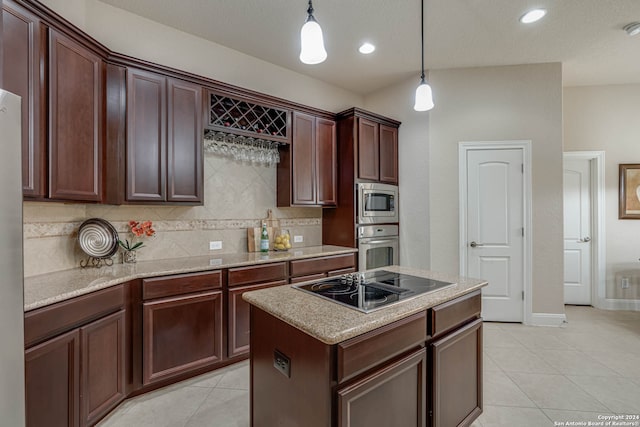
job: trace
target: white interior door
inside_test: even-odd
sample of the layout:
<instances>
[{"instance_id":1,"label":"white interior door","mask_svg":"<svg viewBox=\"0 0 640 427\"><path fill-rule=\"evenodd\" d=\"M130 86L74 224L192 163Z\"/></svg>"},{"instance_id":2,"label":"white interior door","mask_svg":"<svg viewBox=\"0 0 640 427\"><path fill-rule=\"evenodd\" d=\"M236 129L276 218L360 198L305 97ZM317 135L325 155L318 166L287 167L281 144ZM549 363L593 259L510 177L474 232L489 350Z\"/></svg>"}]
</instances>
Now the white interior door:
<instances>
[{"instance_id":1,"label":"white interior door","mask_svg":"<svg viewBox=\"0 0 640 427\"><path fill-rule=\"evenodd\" d=\"M467 151L467 228L466 251L467 266L466 271L468 276L487 280L489 284L482 289L482 316L485 320L496 321L522 322L524 315L524 218L523 171L524 153L522 149L503 149L471 150Z\"/></svg>"},{"instance_id":2,"label":"white interior door","mask_svg":"<svg viewBox=\"0 0 640 427\"><path fill-rule=\"evenodd\" d=\"M592 246L591 239L591 186L590 160L584 159L564 159L564 279L564 302L568 304L591 305L591 250Z\"/></svg>"}]
</instances>

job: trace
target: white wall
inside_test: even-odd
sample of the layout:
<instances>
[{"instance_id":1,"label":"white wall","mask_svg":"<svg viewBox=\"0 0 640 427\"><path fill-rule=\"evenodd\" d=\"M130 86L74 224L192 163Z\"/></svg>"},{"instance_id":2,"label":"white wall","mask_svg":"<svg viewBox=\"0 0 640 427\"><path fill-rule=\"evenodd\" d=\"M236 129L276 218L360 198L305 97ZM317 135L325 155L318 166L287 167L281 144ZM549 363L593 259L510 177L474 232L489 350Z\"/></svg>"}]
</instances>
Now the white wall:
<instances>
[{"instance_id":1,"label":"white wall","mask_svg":"<svg viewBox=\"0 0 640 427\"><path fill-rule=\"evenodd\" d=\"M418 76L365 97L365 108L403 122L399 130L399 173L400 201L399 205L400 221L400 261L401 265L426 269L430 268L428 175L429 165L429 113L413 111L413 106L416 86L420 83Z\"/></svg>"},{"instance_id":2,"label":"white wall","mask_svg":"<svg viewBox=\"0 0 640 427\"><path fill-rule=\"evenodd\" d=\"M459 268L458 141L532 140L533 229L528 232L532 236L533 252L532 276L533 280L533 313L564 314L563 297L562 123L562 71L560 63L546 64L440 70L430 71L430 83L433 89L436 106L430 113L430 152L429 175L431 254L431 269L458 274Z\"/></svg>"},{"instance_id":3,"label":"white wall","mask_svg":"<svg viewBox=\"0 0 640 427\"><path fill-rule=\"evenodd\" d=\"M155 22L96 0L42 0L43 3L82 29L109 48L120 53L182 70L310 106L336 112L355 106L361 106L363 100L361 96L318 80L241 53L198 37ZM212 17L212 25L215 25L215 17Z\"/></svg>"},{"instance_id":4,"label":"white wall","mask_svg":"<svg viewBox=\"0 0 640 427\"><path fill-rule=\"evenodd\" d=\"M632 269L640 270L640 246L637 241L640 236L640 220L618 220L618 165L622 163L640 163L640 85L630 85L570 87L564 89L564 151L605 151L605 219L606 241L606 298L640 298L640 280L632 280L630 289L623 292L615 279L615 272Z\"/></svg>"}]
</instances>

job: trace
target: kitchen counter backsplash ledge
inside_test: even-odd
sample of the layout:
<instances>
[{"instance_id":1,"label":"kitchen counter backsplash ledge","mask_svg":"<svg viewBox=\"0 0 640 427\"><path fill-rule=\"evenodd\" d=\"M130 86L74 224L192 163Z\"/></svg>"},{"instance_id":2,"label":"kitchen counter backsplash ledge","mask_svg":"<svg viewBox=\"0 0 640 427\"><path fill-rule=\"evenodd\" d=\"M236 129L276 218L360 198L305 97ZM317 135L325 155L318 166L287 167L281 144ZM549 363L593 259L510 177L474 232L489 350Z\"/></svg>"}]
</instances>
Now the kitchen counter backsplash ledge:
<instances>
[{"instance_id":1,"label":"kitchen counter backsplash ledge","mask_svg":"<svg viewBox=\"0 0 640 427\"><path fill-rule=\"evenodd\" d=\"M297 248L286 252L271 252L267 255L260 253L234 253L205 256L178 258L139 262L135 264L116 264L99 268L78 268L51 273L28 277L24 278L24 310L28 311L129 281L135 279L159 276L212 270L242 266L350 253L357 252L357 249L337 246L324 245Z\"/></svg>"}]
</instances>

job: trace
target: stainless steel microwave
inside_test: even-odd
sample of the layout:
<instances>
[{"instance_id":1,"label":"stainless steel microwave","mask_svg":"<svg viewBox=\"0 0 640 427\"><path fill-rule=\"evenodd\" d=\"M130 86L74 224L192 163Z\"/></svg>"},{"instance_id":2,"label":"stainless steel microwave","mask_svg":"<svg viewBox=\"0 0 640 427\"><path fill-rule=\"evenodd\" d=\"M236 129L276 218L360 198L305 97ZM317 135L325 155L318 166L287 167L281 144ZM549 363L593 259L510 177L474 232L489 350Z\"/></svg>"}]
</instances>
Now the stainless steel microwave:
<instances>
[{"instance_id":1,"label":"stainless steel microwave","mask_svg":"<svg viewBox=\"0 0 640 427\"><path fill-rule=\"evenodd\" d=\"M399 223L398 208L398 186L377 183L361 182L356 184L357 204L357 224L384 223Z\"/></svg>"}]
</instances>

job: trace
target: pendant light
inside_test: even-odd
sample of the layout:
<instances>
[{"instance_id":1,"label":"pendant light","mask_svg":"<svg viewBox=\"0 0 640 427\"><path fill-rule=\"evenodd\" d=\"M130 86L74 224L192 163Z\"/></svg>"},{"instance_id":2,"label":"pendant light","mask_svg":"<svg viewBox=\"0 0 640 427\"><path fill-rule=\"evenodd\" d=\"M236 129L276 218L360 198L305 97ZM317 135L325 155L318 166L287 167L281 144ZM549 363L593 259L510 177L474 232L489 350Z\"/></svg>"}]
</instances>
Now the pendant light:
<instances>
[{"instance_id":1,"label":"pendant light","mask_svg":"<svg viewBox=\"0 0 640 427\"><path fill-rule=\"evenodd\" d=\"M309 0L307 15L308 13L307 19L301 30L301 42L300 61L306 64L317 64L322 62L327 58L327 53L324 46L322 30L313 15L313 11L314 11L311 0Z\"/></svg>"},{"instance_id":2,"label":"pendant light","mask_svg":"<svg viewBox=\"0 0 640 427\"><path fill-rule=\"evenodd\" d=\"M424 54L424 0L421 0L421 48L422 68L421 81L416 90L414 109L416 111L428 111L434 107L431 88L425 79Z\"/></svg>"}]
</instances>

